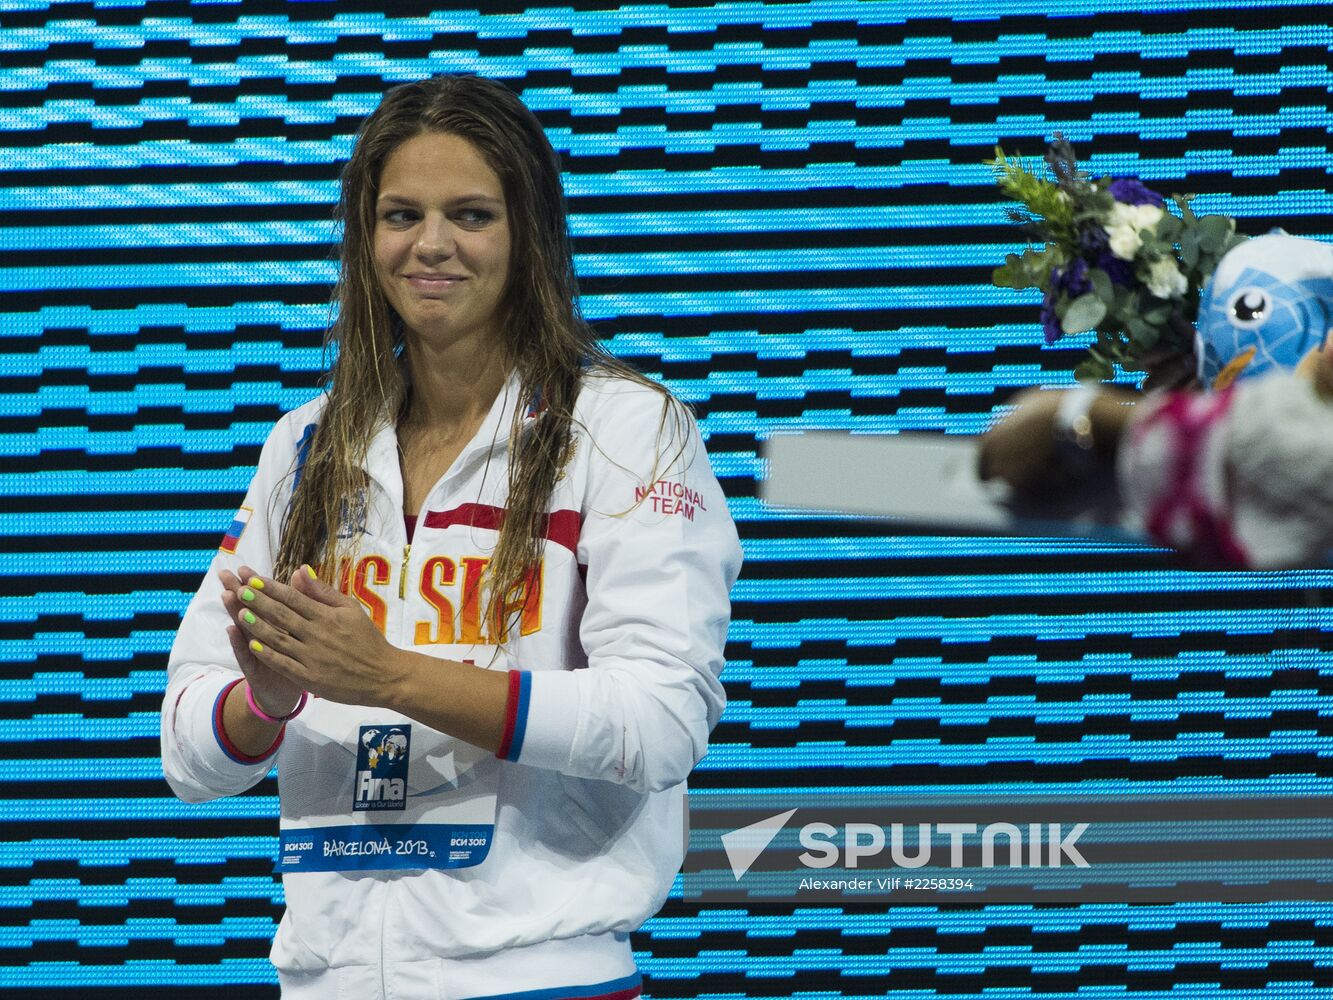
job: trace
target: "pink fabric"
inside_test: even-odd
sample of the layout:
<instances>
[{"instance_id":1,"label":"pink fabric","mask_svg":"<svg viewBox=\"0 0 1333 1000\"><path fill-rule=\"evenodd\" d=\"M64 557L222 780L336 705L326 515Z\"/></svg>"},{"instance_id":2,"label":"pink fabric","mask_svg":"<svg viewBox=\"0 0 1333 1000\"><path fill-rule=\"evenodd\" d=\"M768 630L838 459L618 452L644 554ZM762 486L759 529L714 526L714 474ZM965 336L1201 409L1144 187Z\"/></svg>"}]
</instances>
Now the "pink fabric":
<instances>
[{"instance_id":1,"label":"pink fabric","mask_svg":"<svg viewBox=\"0 0 1333 1000\"><path fill-rule=\"evenodd\" d=\"M1181 546L1181 539L1171 531L1184 520L1189 534L1184 544L1195 558L1211 564L1248 565L1249 559L1231 527L1231 513L1226 496L1211 504L1200 481L1203 453L1210 434L1227 413L1234 396L1231 388L1207 397L1186 393L1176 393L1149 415L1135 430L1140 435L1161 424L1170 436L1169 474L1167 483L1148 512L1146 526L1151 535L1167 546Z\"/></svg>"}]
</instances>

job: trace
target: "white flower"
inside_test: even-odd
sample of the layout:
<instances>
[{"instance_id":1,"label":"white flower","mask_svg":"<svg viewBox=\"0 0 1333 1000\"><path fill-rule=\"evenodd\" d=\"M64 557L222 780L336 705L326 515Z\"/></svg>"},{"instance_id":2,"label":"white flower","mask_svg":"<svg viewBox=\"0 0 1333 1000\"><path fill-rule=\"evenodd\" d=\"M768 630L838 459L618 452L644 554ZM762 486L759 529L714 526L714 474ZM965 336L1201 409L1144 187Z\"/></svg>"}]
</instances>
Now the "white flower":
<instances>
[{"instance_id":1,"label":"white flower","mask_svg":"<svg viewBox=\"0 0 1333 1000\"><path fill-rule=\"evenodd\" d=\"M1113 255L1122 260L1131 261L1142 245L1142 238L1137 229L1132 225L1127 223L1108 226L1107 231L1109 242L1109 247Z\"/></svg>"},{"instance_id":2,"label":"white flower","mask_svg":"<svg viewBox=\"0 0 1333 1000\"><path fill-rule=\"evenodd\" d=\"M1181 297L1187 289L1187 280L1177 266L1174 260L1167 258L1161 258L1153 263L1149 270L1147 281L1148 290L1155 296L1163 299Z\"/></svg>"},{"instance_id":3,"label":"white flower","mask_svg":"<svg viewBox=\"0 0 1333 1000\"><path fill-rule=\"evenodd\" d=\"M1164 210L1160 206L1148 204L1132 206L1134 225L1139 231L1153 230L1164 215Z\"/></svg>"},{"instance_id":4,"label":"white flower","mask_svg":"<svg viewBox=\"0 0 1333 1000\"><path fill-rule=\"evenodd\" d=\"M1140 233L1154 228L1163 216L1163 209L1159 206L1146 204L1140 205L1127 205L1116 201L1113 206L1107 227L1108 232L1114 227L1128 227Z\"/></svg>"}]
</instances>

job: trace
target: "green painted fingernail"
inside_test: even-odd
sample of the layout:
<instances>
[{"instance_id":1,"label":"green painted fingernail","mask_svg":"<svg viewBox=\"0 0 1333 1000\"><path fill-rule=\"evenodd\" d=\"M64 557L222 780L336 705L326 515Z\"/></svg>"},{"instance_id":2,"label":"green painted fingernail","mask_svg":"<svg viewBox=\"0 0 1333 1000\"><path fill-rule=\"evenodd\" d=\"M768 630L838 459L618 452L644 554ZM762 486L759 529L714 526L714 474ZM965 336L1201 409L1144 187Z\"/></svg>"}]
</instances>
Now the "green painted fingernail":
<instances>
[{"instance_id":1,"label":"green painted fingernail","mask_svg":"<svg viewBox=\"0 0 1333 1000\"><path fill-rule=\"evenodd\" d=\"M248 624L253 625L257 620L255 615L249 610L245 608L241 615L242 620Z\"/></svg>"},{"instance_id":2,"label":"green painted fingernail","mask_svg":"<svg viewBox=\"0 0 1333 1000\"><path fill-rule=\"evenodd\" d=\"M249 587L245 587L239 593L243 601L253 601L256 595Z\"/></svg>"}]
</instances>

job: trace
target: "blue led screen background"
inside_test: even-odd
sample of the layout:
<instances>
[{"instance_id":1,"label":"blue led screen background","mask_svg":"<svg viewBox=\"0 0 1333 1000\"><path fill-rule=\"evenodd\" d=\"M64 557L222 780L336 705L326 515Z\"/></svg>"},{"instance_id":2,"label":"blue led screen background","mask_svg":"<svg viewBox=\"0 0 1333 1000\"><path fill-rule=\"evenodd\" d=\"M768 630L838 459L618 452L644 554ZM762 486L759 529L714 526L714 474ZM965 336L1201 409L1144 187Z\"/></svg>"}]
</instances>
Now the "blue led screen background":
<instances>
[{"instance_id":1,"label":"blue led screen background","mask_svg":"<svg viewBox=\"0 0 1333 1000\"><path fill-rule=\"evenodd\" d=\"M694 403L747 550L728 649L729 708L693 781L695 793L802 786L975 791L1078 786L1156 795L1327 795L1331 790L1327 572L1221 574L1186 570L1160 550L1054 539L938 536L875 523L766 510L754 497L765 435L816 428L974 433L1023 385L1066 385L1078 348L1043 349L1034 298L989 287L990 270L1020 244L982 162L997 143L1035 155L1055 131L1068 135L1093 173L1129 174L1241 219L1241 229L1333 238L1330 132L1333 9L1319 3L949 2L629 5L592 11L508 5L479 13L420 4L179 2L9 3L0 6L0 486L3 490L0 712L0 988L13 996L276 996L266 950L281 909L273 778L243 797L190 807L171 798L158 766L158 706L172 631L243 491L269 425L315 392L331 285L335 181L357 123L391 84L463 70L500 77L524 95L564 158L584 309L614 349ZM1078 995L1300 997L1333 986L1333 910L1323 903L1121 905L936 910L920 906L702 908L675 897L634 939L651 997Z\"/></svg>"}]
</instances>

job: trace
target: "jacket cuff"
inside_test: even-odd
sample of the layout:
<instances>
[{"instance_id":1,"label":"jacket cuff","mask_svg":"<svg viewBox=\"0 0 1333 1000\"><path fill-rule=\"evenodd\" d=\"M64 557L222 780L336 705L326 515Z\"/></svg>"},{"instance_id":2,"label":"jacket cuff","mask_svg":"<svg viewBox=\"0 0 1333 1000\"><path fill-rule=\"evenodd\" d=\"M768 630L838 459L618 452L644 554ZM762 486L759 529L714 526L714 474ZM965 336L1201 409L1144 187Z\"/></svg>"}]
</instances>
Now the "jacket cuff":
<instances>
[{"instance_id":1,"label":"jacket cuff","mask_svg":"<svg viewBox=\"0 0 1333 1000\"><path fill-rule=\"evenodd\" d=\"M510 687L504 735L496 756L545 769L562 770L568 767L579 715L578 678L571 673L560 671L529 672L516 670L509 673Z\"/></svg>"},{"instance_id":2,"label":"jacket cuff","mask_svg":"<svg viewBox=\"0 0 1333 1000\"><path fill-rule=\"evenodd\" d=\"M517 761L522 750L525 739L531 687L531 673L511 669L508 673L508 691L504 717L504 725L500 744L496 751L496 757L510 761Z\"/></svg>"},{"instance_id":3,"label":"jacket cuff","mask_svg":"<svg viewBox=\"0 0 1333 1000\"><path fill-rule=\"evenodd\" d=\"M228 758L238 764L251 765L266 761L276 753L285 736L285 725L279 729L276 738L269 748L259 755L253 756L245 754L232 742L226 731L223 718L226 700L233 689L245 680L241 678L233 681L224 687L215 700L212 714L213 732L219 747Z\"/></svg>"}]
</instances>

